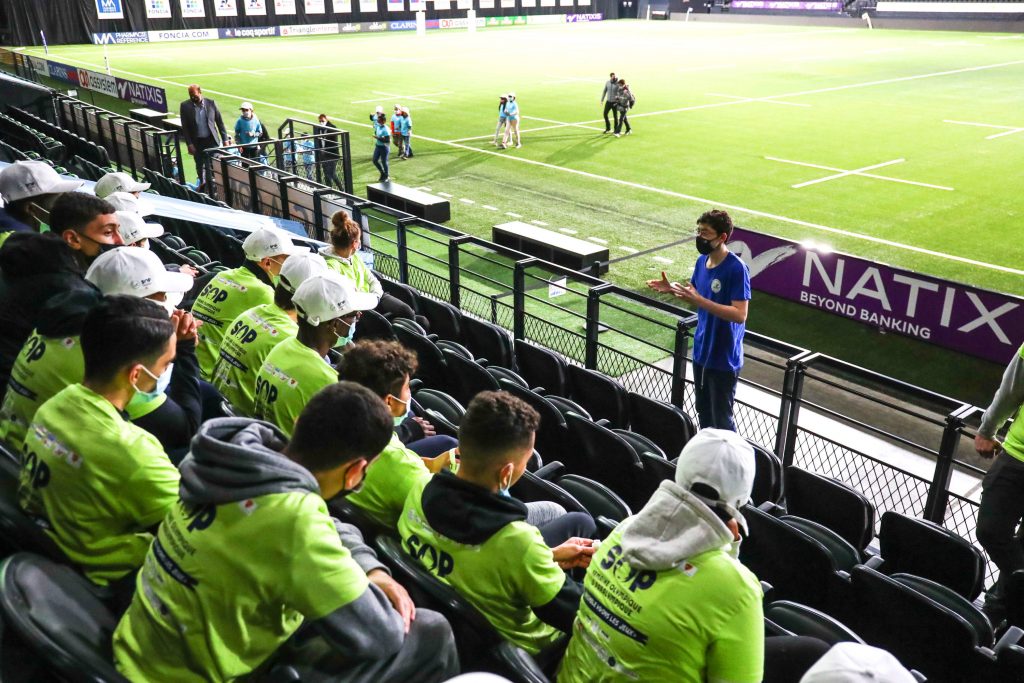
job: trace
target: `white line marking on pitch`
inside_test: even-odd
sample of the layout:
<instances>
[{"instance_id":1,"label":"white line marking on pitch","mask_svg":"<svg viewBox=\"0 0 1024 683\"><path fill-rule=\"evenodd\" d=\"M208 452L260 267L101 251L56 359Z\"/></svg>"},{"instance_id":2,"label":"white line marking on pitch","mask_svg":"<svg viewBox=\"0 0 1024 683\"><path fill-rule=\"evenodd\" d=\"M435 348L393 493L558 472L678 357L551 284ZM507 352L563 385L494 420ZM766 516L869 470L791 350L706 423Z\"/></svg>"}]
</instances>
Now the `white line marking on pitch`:
<instances>
[{"instance_id":1,"label":"white line marking on pitch","mask_svg":"<svg viewBox=\"0 0 1024 683\"><path fill-rule=\"evenodd\" d=\"M522 215L516 213L510 212L506 212L505 216L506 215L510 217L517 218L522 218Z\"/></svg>"},{"instance_id":2,"label":"white line marking on pitch","mask_svg":"<svg viewBox=\"0 0 1024 683\"><path fill-rule=\"evenodd\" d=\"M450 92L444 92L428 93L420 95L406 95L380 91L371 91L377 95L391 97L400 100L412 100L427 103L436 104L440 104L438 100L426 99L431 96L437 96L450 94ZM352 104L358 104L376 102L380 102L380 97L375 98L353 101L351 101Z\"/></svg>"},{"instance_id":3,"label":"white line marking on pitch","mask_svg":"<svg viewBox=\"0 0 1024 683\"><path fill-rule=\"evenodd\" d=\"M460 202L470 205L475 204L475 201L470 199L464 198L460 198Z\"/></svg>"},{"instance_id":4,"label":"white line marking on pitch","mask_svg":"<svg viewBox=\"0 0 1024 683\"><path fill-rule=\"evenodd\" d=\"M530 116L522 116L523 119L538 121L545 123L556 124L560 126L568 126L584 128L600 131L603 131L603 128L582 124L565 122L561 121L538 117Z\"/></svg>"},{"instance_id":5,"label":"white line marking on pitch","mask_svg":"<svg viewBox=\"0 0 1024 683\"><path fill-rule=\"evenodd\" d=\"M985 139L990 140L1010 135L1024 131L1024 127L1016 127L981 123L950 120L944 120L944 122L953 124L1001 129L1005 132L989 135Z\"/></svg>"},{"instance_id":6,"label":"white line marking on pitch","mask_svg":"<svg viewBox=\"0 0 1024 683\"><path fill-rule=\"evenodd\" d=\"M450 194L443 192L440 192L436 193L440 196L442 196L447 198L451 198L454 196Z\"/></svg>"},{"instance_id":7,"label":"white line marking on pitch","mask_svg":"<svg viewBox=\"0 0 1024 683\"><path fill-rule=\"evenodd\" d=\"M1024 276L1024 270L937 251L875 236L832 227L812 222L675 191L540 161L524 157L505 156L498 152L445 141L420 135L419 139L429 142L510 160L520 163L545 168L635 189L646 191L702 204L708 204L772 220L873 243L1018 276ZM882 84L888 82L911 80L1024 64L1024 60L1013 61L963 69L857 84L850 84L821 90L838 90ZM251 102L281 110L315 117L319 113L266 101L253 99L222 91L207 89L207 93ZM188 84L116 68L111 70L150 82L155 81L182 88ZM372 127L368 122L349 120L335 115L334 120L350 125L366 128ZM81 65L104 69L105 65L75 59Z\"/></svg>"},{"instance_id":8,"label":"white line marking on pitch","mask_svg":"<svg viewBox=\"0 0 1024 683\"><path fill-rule=\"evenodd\" d=\"M542 227L547 227L548 225L547 223L539 220L533 220L529 222Z\"/></svg>"},{"instance_id":9,"label":"white line marking on pitch","mask_svg":"<svg viewBox=\"0 0 1024 683\"><path fill-rule=\"evenodd\" d=\"M755 98L716 93L705 93L706 96L726 98L733 100L737 100L745 102L765 102L765 103L799 107L808 107L812 105L804 103L796 103L781 101L775 99L765 98Z\"/></svg>"},{"instance_id":10,"label":"white line marking on pitch","mask_svg":"<svg viewBox=\"0 0 1024 683\"><path fill-rule=\"evenodd\" d=\"M1024 39L1024 35L1014 35L1012 36L1004 36L994 37L993 40L1019 40Z\"/></svg>"},{"instance_id":11,"label":"white line marking on pitch","mask_svg":"<svg viewBox=\"0 0 1024 683\"><path fill-rule=\"evenodd\" d=\"M617 246L616 248L626 252L630 254L634 254L638 253L638 250L630 247L624 246Z\"/></svg>"},{"instance_id":12,"label":"white line marking on pitch","mask_svg":"<svg viewBox=\"0 0 1024 683\"><path fill-rule=\"evenodd\" d=\"M493 206L487 205L481 205L484 209L492 211L498 211L498 208Z\"/></svg>"},{"instance_id":13,"label":"white line marking on pitch","mask_svg":"<svg viewBox=\"0 0 1024 683\"><path fill-rule=\"evenodd\" d=\"M586 239L594 242L599 244L606 245L608 244L608 241L603 239L594 237L589 237L589 235Z\"/></svg>"},{"instance_id":14,"label":"white line marking on pitch","mask_svg":"<svg viewBox=\"0 0 1024 683\"><path fill-rule=\"evenodd\" d=\"M853 170L844 169L828 166L766 156L765 159L778 162L823 170L836 171L833 175L793 185L790 187L797 189L822 182L853 175L894 182L954 192L954 188L884 176L863 172L904 162L906 159L897 159Z\"/></svg>"},{"instance_id":15,"label":"white line marking on pitch","mask_svg":"<svg viewBox=\"0 0 1024 683\"><path fill-rule=\"evenodd\" d=\"M430 187L422 186L421 186L416 189L423 191L430 192L432 191Z\"/></svg>"},{"instance_id":16,"label":"white line marking on pitch","mask_svg":"<svg viewBox=\"0 0 1024 683\"><path fill-rule=\"evenodd\" d=\"M652 256L652 260L663 264L670 265L674 263L674 261L670 259L658 256Z\"/></svg>"},{"instance_id":17,"label":"white line marking on pitch","mask_svg":"<svg viewBox=\"0 0 1024 683\"><path fill-rule=\"evenodd\" d=\"M575 230L564 228L560 228L559 231L563 233L571 235L575 235L579 233Z\"/></svg>"},{"instance_id":18,"label":"white line marking on pitch","mask_svg":"<svg viewBox=\"0 0 1024 683\"><path fill-rule=\"evenodd\" d=\"M230 68L230 71L234 73L240 73L258 76L263 76L264 73L257 71L247 70L235 68Z\"/></svg>"}]
</instances>

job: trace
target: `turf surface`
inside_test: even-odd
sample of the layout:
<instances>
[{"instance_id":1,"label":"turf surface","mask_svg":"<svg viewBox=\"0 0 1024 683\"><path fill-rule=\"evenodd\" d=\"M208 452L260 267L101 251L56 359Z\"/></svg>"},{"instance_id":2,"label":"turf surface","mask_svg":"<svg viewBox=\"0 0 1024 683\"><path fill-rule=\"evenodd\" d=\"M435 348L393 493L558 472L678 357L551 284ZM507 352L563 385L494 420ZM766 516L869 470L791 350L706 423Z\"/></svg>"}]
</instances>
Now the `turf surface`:
<instances>
[{"instance_id":1,"label":"turf surface","mask_svg":"<svg viewBox=\"0 0 1024 683\"><path fill-rule=\"evenodd\" d=\"M413 110L415 159L391 163L395 181L452 195L453 228L487 237L493 224L509 220L536 221L608 244L613 257L629 257L614 264L607 278L634 290L663 269L686 278L697 255L690 242L632 256L686 238L697 215L711 206L728 207L739 225L819 244L940 277L1024 295L1019 164L1024 145L1024 73L1024 39L1003 34L887 31L740 24L618 21L592 24L429 33L425 39L409 33L113 46L107 48L115 73L166 87L172 104L185 98L184 85L198 81L227 115L243 100L252 101L264 122L275 128L288 115L311 120L322 111L353 134L356 187L375 180L367 115L378 105L404 104ZM851 322L762 297L751 306L750 328L971 399L982 401L999 375L997 367L868 329ZM626 78L637 96L631 137L603 136L598 99L609 69ZM497 150L492 144L498 93L516 91L523 115L523 149ZM52 58L94 68L102 64L102 49L94 46L51 47ZM866 171L885 178L848 175L799 187L792 186L877 164ZM941 380L920 361L924 352L944 371Z\"/></svg>"}]
</instances>

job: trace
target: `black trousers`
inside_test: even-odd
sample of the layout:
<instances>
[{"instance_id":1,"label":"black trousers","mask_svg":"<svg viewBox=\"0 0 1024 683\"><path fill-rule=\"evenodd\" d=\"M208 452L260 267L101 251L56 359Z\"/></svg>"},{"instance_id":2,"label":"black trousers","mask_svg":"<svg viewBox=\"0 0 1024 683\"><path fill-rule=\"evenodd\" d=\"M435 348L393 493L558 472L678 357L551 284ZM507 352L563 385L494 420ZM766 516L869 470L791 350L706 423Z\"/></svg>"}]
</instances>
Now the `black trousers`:
<instances>
[{"instance_id":1,"label":"black trousers","mask_svg":"<svg viewBox=\"0 0 1024 683\"><path fill-rule=\"evenodd\" d=\"M1001 577L1009 577L1014 570L1024 569L1024 548L1015 536L1016 529L1024 516L1024 463L1005 452L1000 453L983 480L976 533L978 540L1000 571L1000 580L996 591L997 595L1001 593L1006 584Z\"/></svg>"},{"instance_id":2,"label":"black trousers","mask_svg":"<svg viewBox=\"0 0 1024 683\"><path fill-rule=\"evenodd\" d=\"M196 169L196 176L201 186L205 186L207 182L207 166L208 150L220 146L212 136L205 138L199 138L194 142L195 152L194 156Z\"/></svg>"},{"instance_id":3,"label":"black trousers","mask_svg":"<svg viewBox=\"0 0 1024 683\"><path fill-rule=\"evenodd\" d=\"M619 127L619 113L617 109L611 101L605 101L604 105L603 116L606 126L605 132L611 131L613 123L616 129ZM608 115L611 111L613 115L613 122L609 122L609 119Z\"/></svg>"},{"instance_id":4,"label":"black trousers","mask_svg":"<svg viewBox=\"0 0 1024 683\"><path fill-rule=\"evenodd\" d=\"M715 428L736 431L733 415L733 407L738 376L735 372L709 369L694 363L695 389L696 407L700 428Z\"/></svg>"},{"instance_id":5,"label":"black trousers","mask_svg":"<svg viewBox=\"0 0 1024 683\"><path fill-rule=\"evenodd\" d=\"M616 111L618 114L618 120L615 126L615 133L619 134L623 125L624 125L627 133L631 131L631 127L627 115L628 110L620 110L616 107Z\"/></svg>"}]
</instances>

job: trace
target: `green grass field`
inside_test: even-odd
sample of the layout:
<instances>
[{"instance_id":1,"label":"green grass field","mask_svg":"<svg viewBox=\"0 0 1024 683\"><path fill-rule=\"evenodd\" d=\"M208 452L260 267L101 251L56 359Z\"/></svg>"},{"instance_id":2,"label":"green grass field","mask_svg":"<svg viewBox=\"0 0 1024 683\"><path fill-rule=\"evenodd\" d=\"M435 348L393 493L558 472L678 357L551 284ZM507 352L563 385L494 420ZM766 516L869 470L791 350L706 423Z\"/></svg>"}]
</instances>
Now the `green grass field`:
<instances>
[{"instance_id":1,"label":"green grass field","mask_svg":"<svg viewBox=\"0 0 1024 683\"><path fill-rule=\"evenodd\" d=\"M711 206L728 208L739 225L833 248L913 270L1016 294L1024 294L1024 248L1019 168L1024 142L1024 39L1004 34L889 31L740 24L618 21L592 24L434 32L421 39L410 33L109 46L108 53L115 74L164 86L172 104L186 98L185 85L197 81L228 115L245 99L253 102L261 119L274 128L287 116L312 120L321 110L353 134L356 188L375 180L367 115L377 105L405 104L413 111L415 159L392 163L392 177L400 183L452 195L452 227L488 238L492 224L513 219L538 222L608 244L615 262L607 279L636 290L662 270L686 278L697 255L690 242L669 246L690 235L695 217ZM984 401L997 380L1000 368L859 326L855 323L760 296L751 308L750 328L972 400ZM602 134L600 91L610 69L628 80L637 97L633 135L619 139ZM516 91L523 117L523 149L497 150L492 144L498 93ZM101 69L104 50L95 46L51 47L51 59ZM853 174L794 188L839 172L876 166L877 179ZM941 380L927 366L943 368Z\"/></svg>"}]
</instances>

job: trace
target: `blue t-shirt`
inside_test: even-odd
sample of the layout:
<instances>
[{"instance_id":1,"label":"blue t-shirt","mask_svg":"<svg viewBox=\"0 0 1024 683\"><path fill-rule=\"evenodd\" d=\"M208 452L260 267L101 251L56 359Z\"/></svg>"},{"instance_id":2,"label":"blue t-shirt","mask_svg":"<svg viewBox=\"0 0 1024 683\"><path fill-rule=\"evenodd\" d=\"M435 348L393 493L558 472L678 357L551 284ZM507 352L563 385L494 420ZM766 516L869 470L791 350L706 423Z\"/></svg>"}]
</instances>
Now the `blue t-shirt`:
<instances>
[{"instance_id":1,"label":"blue t-shirt","mask_svg":"<svg viewBox=\"0 0 1024 683\"><path fill-rule=\"evenodd\" d=\"M404 115L396 120L396 129L401 135L406 136L410 135L411 131L411 122L408 117Z\"/></svg>"},{"instance_id":2,"label":"blue t-shirt","mask_svg":"<svg viewBox=\"0 0 1024 683\"><path fill-rule=\"evenodd\" d=\"M511 101L506 104L505 111L505 115L508 119L515 120L519 120L519 110L517 102Z\"/></svg>"},{"instance_id":3,"label":"blue t-shirt","mask_svg":"<svg viewBox=\"0 0 1024 683\"><path fill-rule=\"evenodd\" d=\"M247 144L257 142L262 131L261 124L258 118L254 115L253 117L247 120L243 117L239 117L235 125L235 134L236 142L240 144Z\"/></svg>"},{"instance_id":4,"label":"blue t-shirt","mask_svg":"<svg viewBox=\"0 0 1024 683\"><path fill-rule=\"evenodd\" d=\"M698 323L694 334L693 363L710 369L738 372L743 365L743 353L742 344L746 323L733 323L718 317L703 309L697 309ZM730 252L718 266L710 269L706 267L708 255L701 255L697 260L691 282L700 295L718 304L731 305L733 301L749 300L751 296L749 272L746 264L737 256Z\"/></svg>"},{"instance_id":5,"label":"blue t-shirt","mask_svg":"<svg viewBox=\"0 0 1024 683\"><path fill-rule=\"evenodd\" d=\"M376 142L376 146L388 147L391 138L391 134L387 126L379 123L374 123L374 135Z\"/></svg>"}]
</instances>

